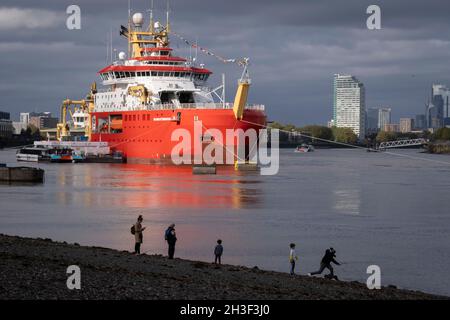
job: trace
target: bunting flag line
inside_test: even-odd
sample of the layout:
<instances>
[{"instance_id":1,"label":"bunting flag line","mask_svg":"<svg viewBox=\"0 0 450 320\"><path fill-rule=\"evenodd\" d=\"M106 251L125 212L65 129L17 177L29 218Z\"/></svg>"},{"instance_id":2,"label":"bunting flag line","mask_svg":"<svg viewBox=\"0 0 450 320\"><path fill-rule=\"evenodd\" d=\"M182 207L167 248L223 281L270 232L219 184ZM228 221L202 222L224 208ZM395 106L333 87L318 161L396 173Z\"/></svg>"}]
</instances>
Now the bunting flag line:
<instances>
[{"instance_id":1,"label":"bunting flag line","mask_svg":"<svg viewBox=\"0 0 450 320\"><path fill-rule=\"evenodd\" d=\"M189 46L193 48L199 49L199 50L207 55L212 56L218 59L224 63L235 63L242 67L244 67L247 63L247 59L227 59L216 54L210 51L209 50L189 41L182 36L172 31L171 33L173 34Z\"/></svg>"}]
</instances>

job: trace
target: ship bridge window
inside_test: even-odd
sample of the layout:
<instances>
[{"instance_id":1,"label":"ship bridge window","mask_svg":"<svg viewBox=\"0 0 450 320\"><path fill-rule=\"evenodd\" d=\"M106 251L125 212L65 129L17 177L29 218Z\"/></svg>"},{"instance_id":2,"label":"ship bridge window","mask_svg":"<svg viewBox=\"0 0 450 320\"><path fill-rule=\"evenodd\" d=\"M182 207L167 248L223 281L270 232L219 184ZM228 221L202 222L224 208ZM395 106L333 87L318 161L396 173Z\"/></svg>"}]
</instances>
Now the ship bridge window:
<instances>
[{"instance_id":1,"label":"ship bridge window","mask_svg":"<svg viewBox=\"0 0 450 320\"><path fill-rule=\"evenodd\" d=\"M160 51L160 55L165 56L169 55L169 51Z\"/></svg>"},{"instance_id":2,"label":"ship bridge window","mask_svg":"<svg viewBox=\"0 0 450 320\"><path fill-rule=\"evenodd\" d=\"M195 103L194 99L193 94L192 92L183 91L178 93L178 98L181 104L182 103Z\"/></svg>"},{"instance_id":3,"label":"ship bridge window","mask_svg":"<svg viewBox=\"0 0 450 320\"><path fill-rule=\"evenodd\" d=\"M176 98L175 93L172 91L162 91L160 94L161 103L172 103L172 100Z\"/></svg>"}]
</instances>

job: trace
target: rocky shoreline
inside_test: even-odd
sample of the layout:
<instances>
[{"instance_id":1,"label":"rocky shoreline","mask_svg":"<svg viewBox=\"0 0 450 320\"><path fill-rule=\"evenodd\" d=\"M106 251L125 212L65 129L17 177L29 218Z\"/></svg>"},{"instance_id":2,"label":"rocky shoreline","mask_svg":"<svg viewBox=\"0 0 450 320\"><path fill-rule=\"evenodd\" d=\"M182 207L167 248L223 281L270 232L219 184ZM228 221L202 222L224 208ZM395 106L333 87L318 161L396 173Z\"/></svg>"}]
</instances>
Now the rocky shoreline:
<instances>
[{"instance_id":1,"label":"rocky shoreline","mask_svg":"<svg viewBox=\"0 0 450 320\"><path fill-rule=\"evenodd\" d=\"M4 235L0 235L0 299L121 299L179 299L250 300L259 299L282 300L299 299L306 300L379 299L400 300L407 299L449 299L444 297L389 287L384 287L379 290L369 290L364 284L357 282L342 282L304 276L292 277L286 273L258 270L260 269L228 265L217 266L209 263L179 259L170 260L160 255L147 255L135 256L128 252L96 247L88 247L58 242L47 239L35 239ZM69 265L78 265L81 270L81 290L69 290L65 284L69 276L66 272Z\"/></svg>"}]
</instances>

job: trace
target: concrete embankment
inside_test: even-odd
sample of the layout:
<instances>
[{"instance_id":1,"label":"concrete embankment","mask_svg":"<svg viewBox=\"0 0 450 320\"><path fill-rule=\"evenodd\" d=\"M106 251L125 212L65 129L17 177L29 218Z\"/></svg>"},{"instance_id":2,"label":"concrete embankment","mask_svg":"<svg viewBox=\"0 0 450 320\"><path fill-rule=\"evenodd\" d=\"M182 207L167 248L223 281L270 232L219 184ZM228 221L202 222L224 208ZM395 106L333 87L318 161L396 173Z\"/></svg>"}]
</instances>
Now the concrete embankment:
<instances>
[{"instance_id":1,"label":"concrete embankment","mask_svg":"<svg viewBox=\"0 0 450 320\"><path fill-rule=\"evenodd\" d=\"M0 182L9 182L40 183L44 181L44 170L36 168L26 167L7 167L6 165L0 164Z\"/></svg>"},{"instance_id":2,"label":"concrete embankment","mask_svg":"<svg viewBox=\"0 0 450 320\"><path fill-rule=\"evenodd\" d=\"M246 300L261 299L448 299L443 297L389 287L378 290L370 290L363 284L356 282L343 282L303 276L292 277L288 274L230 265L217 266L209 263L178 259L170 260L160 255L148 255L134 256L128 252L96 247L86 247L73 244L54 242L49 239L34 239L0 235L0 299L242 299ZM81 290L69 290L66 285L67 277L66 271L69 265L78 265L81 270Z\"/></svg>"}]
</instances>

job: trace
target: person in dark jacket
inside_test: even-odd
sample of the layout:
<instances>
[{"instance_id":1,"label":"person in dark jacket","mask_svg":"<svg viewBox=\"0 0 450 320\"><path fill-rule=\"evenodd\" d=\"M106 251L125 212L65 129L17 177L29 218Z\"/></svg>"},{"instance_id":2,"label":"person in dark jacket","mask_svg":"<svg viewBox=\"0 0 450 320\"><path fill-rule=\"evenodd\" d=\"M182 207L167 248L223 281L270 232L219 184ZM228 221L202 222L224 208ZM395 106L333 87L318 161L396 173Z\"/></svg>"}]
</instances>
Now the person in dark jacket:
<instances>
[{"instance_id":1,"label":"person in dark jacket","mask_svg":"<svg viewBox=\"0 0 450 320\"><path fill-rule=\"evenodd\" d=\"M168 253L169 259L173 259L174 257L175 250L175 246L177 239L175 229L175 224L171 224L168 228L165 233L165 240L167 241L168 245Z\"/></svg>"},{"instance_id":2,"label":"person in dark jacket","mask_svg":"<svg viewBox=\"0 0 450 320\"><path fill-rule=\"evenodd\" d=\"M134 236L135 234L135 249L134 254L139 255L140 253L141 244L143 243L143 231L147 228L142 226L143 219L142 215L139 215L137 221L134 226L135 230Z\"/></svg>"},{"instance_id":3,"label":"person in dark jacket","mask_svg":"<svg viewBox=\"0 0 450 320\"><path fill-rule=\"evenodd\" d=\"M222 240L218 239L220 240L217 240L217 244L214 250L215 260L214 264L221 264L221 257L223 253L223 251Z\"/></svg>"},{"instance_id":4,"label":"person in dark jacket","mask_svg":"<svg viewBox=\"0 0 450 320\"><path fill-rule=\"evenodd\" d=\"M321 274L324 270L326 267L330 272L329 277L334 278L334 271L332 266L331 263L333 263L337 265L341 265L340 264L339 262L335 260L336 256L336 251L332 248L330 248L325 251L325 254L322 259L321 262L319 270L314 272L308 273L308 275L313 276L311 275Z\"/></svg>"}]
</instances>

